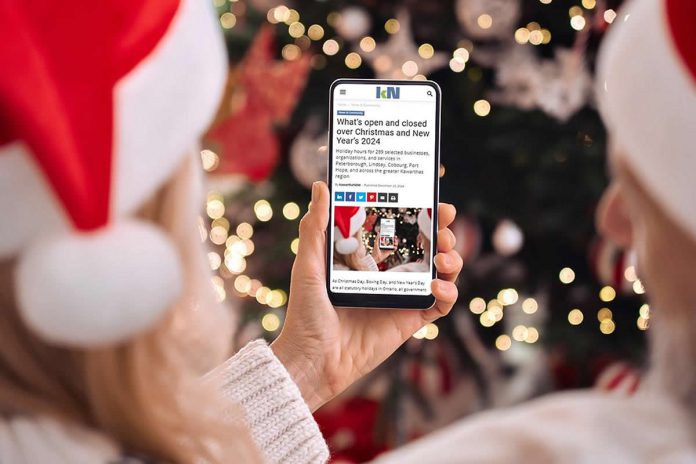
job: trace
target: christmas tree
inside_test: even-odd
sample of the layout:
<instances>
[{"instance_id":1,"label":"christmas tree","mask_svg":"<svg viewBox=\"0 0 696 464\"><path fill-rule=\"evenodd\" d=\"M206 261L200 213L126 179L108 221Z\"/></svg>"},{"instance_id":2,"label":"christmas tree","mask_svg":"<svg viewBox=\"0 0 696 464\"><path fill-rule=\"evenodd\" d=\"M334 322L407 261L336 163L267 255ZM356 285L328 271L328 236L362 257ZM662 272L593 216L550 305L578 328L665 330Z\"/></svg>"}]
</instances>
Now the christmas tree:
<instances>
[{"instance_id":1,"label":"christmas tree","mask_svg":"<svg viewBox=\"0 0 696 464\"><path fill-rule=\"evenodd\" d=\"M298 0L289 5L265 0L214 1L227 41L230 61L229 88L200 155L212 181L200 235L211 242L210 262L219 297L241 308L240 343L259 335L272 339L281 327L301 214L306 211L312 181L325 179L329 84L340 77L434 80L442 87L441 200L455 204L460 215L453 228L466 266L460 279L460 302L451 316L421 329L406 346L351 393L352 398L320 414L329 440L347 459L360 460L476 409L522 400L548 390L592 385L599 372L617 360L639 363L643 353L643 331L648 328L649 308L639 298L644 291L628 255L596 234L593 217L599 198L608 181L605 168L606 134L594 105L592 75L597 47L616 16L619 1L588 0L572 3L550 0L464 0L419 2L333 1ZM413 211L402 211L396 235L416 243L410 227ZM346 428L354 431L350 439L338 433ZM375 237L368 232L364 240L370 248Z\"/></svg>"}]
</instances>

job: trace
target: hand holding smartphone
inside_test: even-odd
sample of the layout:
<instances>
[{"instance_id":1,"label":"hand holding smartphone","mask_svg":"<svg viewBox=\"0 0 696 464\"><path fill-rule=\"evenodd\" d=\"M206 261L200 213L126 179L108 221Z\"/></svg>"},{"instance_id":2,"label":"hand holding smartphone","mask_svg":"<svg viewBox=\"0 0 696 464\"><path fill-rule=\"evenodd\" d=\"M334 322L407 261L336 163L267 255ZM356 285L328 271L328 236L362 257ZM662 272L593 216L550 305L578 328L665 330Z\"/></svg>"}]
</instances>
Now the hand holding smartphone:
<instances>
[{"instance_id":1,"label":"hand holding smartphone","mask_svg":"<svg viewBox=\"0 0 696 464\"><path fill-rule=\"evenodd\" d=\"M430 308L435 301L430 288L436 274L432 259L436 251L440 120L440 88L432 81L396 81L339 79L330 88L329 187L331 194L330 216L327 234L327 288L330 300L335 306L386 308ZM377 269L375 253L367 254L364 246L371 233L374 237L380 255L395 255ZM379 225L367 219L378 216ZM405 243L397 243L397 236Z\"/></svg>"}]
</instances>

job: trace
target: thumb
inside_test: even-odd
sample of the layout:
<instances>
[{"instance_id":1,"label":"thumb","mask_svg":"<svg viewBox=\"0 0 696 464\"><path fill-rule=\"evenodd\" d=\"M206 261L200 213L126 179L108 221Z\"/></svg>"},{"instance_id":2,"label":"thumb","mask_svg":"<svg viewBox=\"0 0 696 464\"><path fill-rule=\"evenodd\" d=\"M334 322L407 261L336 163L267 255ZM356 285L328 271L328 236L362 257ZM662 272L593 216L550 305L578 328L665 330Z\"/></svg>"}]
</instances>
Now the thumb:
<instances>
[{"instance_id":1,"label":"thumb","mask_svg":"<svg viewBox=\"0 0 696 464\"><path fill-rule=\"evenodd\" d=\"M324 269L324 263L326 236L326 232L329 214L329 194L327 186L324 182L315 182L312 186L312 199L310 209L304 216L300 222L299 231L299 245L297 257L297 263L303 267L307 266L311 269Z\"/></svg>"}]
</instances>

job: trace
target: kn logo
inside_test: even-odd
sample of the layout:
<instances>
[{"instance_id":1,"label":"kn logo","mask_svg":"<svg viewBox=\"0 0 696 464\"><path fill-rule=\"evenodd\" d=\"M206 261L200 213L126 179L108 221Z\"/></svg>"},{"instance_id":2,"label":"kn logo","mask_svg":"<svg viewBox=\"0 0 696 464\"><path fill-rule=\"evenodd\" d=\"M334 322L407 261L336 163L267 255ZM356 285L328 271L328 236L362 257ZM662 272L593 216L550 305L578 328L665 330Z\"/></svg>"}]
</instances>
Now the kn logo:
<instances>
[{"instance_id":1,"label":"kn logo","mask_svg":"<svg viewBox=\"0 0 696 464\"><path fill-rule=\"evenodd\" d=\"M376 86L376 99L400 99L400 87L388 86L384 88L380 86Z\"/></svg>"}]
</instances>

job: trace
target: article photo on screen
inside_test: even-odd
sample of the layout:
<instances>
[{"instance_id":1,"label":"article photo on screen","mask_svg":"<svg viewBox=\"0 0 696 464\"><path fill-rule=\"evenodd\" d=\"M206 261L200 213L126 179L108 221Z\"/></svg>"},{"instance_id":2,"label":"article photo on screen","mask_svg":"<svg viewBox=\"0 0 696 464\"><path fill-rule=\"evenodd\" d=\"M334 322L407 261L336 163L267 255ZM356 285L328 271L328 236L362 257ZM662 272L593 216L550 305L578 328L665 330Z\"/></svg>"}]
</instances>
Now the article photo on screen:
<instances>
[{"instance_id":1,"label":"article photo on screen","mask_svg":"<svg viewBox=\"0 0 696 464\"><path fill-rule=\"evenodd\" d=\"M327 231L327 284L330 297L336 305L361 307L428 308L434 303L430 287L436 272L432 260L436 246L439 156L440 106L440 89L435 83L428 81L396 81L340 79L333 84L330 91L329 186L331 193L330 225Z\"/></svg>"}]
</instances>

